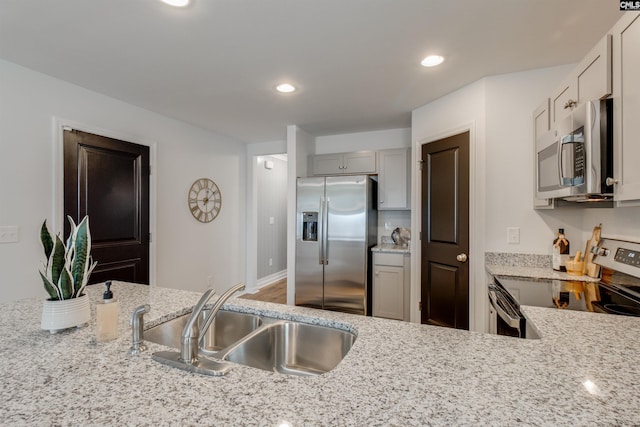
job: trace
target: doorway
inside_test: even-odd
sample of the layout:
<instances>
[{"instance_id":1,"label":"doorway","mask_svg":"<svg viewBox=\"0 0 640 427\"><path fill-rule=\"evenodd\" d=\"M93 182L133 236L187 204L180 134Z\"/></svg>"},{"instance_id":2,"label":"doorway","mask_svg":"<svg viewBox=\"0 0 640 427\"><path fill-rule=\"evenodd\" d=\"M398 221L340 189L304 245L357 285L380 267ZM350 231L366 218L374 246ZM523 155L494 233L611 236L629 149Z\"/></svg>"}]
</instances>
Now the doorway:
<instances>
[{"instance_id":1,"label":"doorway","mask_svg":"<svg viewBox=\"0 0 640 427\"><path fill-rule=\"evenodd\" d=\"M255 293L249 298L272 302L279 302L286 303L287 243L287 191L288 159L286 154L272 154L268 155L253 156L253 170L255 242Z\"/></svg>"},{"instance_id":2,"label":"doorway","mask_svg":"<svg viewBox=\"0 0 640 427\"><path fill-rule=\"evenodd\" d=\"M422 145L421 162L421 228L422 232L421 247L421 299L422 303L421 322L460 329L469 329L469 266L468 262L469 244L469 151L470 132L465 132Z\"/></svg>"},{"instance_id":3,"label":"doorway","mask_svg":"<svg viewBox=\"0 0 640 427\"><path fill-rule=\"evenodd\" d=\"M76 223L88 214L92 238L92 256L98 264L91 277L90 284L111 280L149 284L150 274L150 147L73 129L64 129L62 138L63 144L63 207L65 216L70 215ZM70 227L65 221L64 236L68 236Z\"/></svg>"}]
</instances>

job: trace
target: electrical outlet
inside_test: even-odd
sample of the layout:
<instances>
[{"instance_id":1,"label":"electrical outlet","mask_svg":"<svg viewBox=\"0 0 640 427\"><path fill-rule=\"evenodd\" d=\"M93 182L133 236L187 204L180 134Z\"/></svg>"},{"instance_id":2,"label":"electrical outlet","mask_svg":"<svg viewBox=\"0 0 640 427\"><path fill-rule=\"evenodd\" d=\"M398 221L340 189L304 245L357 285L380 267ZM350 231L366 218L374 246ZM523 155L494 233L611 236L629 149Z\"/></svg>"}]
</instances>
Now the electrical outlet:
<instances>
[{"instance_id":1,"label":"electrical outlet","mask_svg":"<svg viewBox=\"0 0 640 427\"><path fill-rule=\"evenodd\" d=\"M269 266L273 266L273 259L271 258L269 258L269 263L268 261L269 265Z\"/></svg>"},{"instance_id":2,"label":"electrical outlet","mask_svg":"<svg viewBox=\"0 0 640 427\"><path fill-rule=\"evenodd\" d=\"M0 243L15 243L19 241L18 228L17 226L2 226L0 229Z\"/></svg>"},{"instance_id":3,"label":"electrical outlet","mask_svg":"<svg viewBox=\"0 0 640 427\"><path fill-rule=\"evenodd\" d=\"M273 217L269 217L269 223L270 225L274 225L275 223L275 218Z\"/></svg>"},{"instance_id":4,"label":"electrical outlet","mask_svg":"<svg viewBox=\"0 0 640 427\"><path fill-rule=\"evenodd\" d=\"M508 227L507 230L507 243L512 244L519 244L520 242L520 228L518 227Z\"/></svg>"}]
</instances>

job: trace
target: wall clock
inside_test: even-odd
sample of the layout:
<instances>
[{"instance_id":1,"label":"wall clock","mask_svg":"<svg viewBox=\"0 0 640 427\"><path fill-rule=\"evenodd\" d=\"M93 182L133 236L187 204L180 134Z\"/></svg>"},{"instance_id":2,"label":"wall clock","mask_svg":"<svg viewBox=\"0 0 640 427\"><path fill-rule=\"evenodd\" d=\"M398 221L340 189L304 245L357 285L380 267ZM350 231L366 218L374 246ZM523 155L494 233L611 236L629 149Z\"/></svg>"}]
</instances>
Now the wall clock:
<instances>
[{"instance_id":1,"label":"wall clock","mask_svg":"<svg viewBox=\"0 0 640 427\"><path fill-rule=\"evenodd\" d=\"M218 216L222 203L220 190L216 183L210 179L206 178L200 178L193 183L188 194L188 206L194 218L203 223L209 223Z\"/></svg>"}]
</instances>

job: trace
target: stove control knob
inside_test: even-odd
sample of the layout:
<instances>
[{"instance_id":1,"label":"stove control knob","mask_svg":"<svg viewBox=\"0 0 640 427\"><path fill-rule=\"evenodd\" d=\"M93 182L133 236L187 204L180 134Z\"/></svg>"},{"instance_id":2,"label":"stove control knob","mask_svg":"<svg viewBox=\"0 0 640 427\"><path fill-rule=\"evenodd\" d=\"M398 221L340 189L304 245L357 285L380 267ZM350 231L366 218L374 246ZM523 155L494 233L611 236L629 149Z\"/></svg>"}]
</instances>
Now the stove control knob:
<instances>
[{"instance_id":1,"label":"stove control knob","mask_svg":"<svg viewBox=\"0 0 640 427\"><path fill-rule=\"evenodd\" d=\"M596 255L601 256L608 256L610 252L608 249L604 248L598 248Z\"/></svg>"}]
</instances>

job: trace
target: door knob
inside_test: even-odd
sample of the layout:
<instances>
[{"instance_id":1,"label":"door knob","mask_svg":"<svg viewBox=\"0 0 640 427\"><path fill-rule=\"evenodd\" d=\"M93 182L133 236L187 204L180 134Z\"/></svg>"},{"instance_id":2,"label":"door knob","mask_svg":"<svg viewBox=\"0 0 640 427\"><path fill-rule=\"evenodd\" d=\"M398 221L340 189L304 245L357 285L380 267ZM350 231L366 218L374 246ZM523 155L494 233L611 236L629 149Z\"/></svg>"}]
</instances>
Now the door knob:
<instances>
[{"instance_id":1,"label":"door knob","mask_svg":"<svg viewBox=\"0 0 640 427\"><path fill-rule=\"evenodd\" d=\"M466 254L464 253L462 253L456 256L457 261L462 262L466 262L468 258Z\"/></svg>"},{"instance_id":2,"label":"door knob","mask_svg":"<svg viewBox=\"0 0 640 427\"><path fill-rule=\"evenodd\" d=\"M611 186L617 184L618 184L618 180L610 177L607 177L605 183L607 186Z\"/></svg>"}]
</instances>

